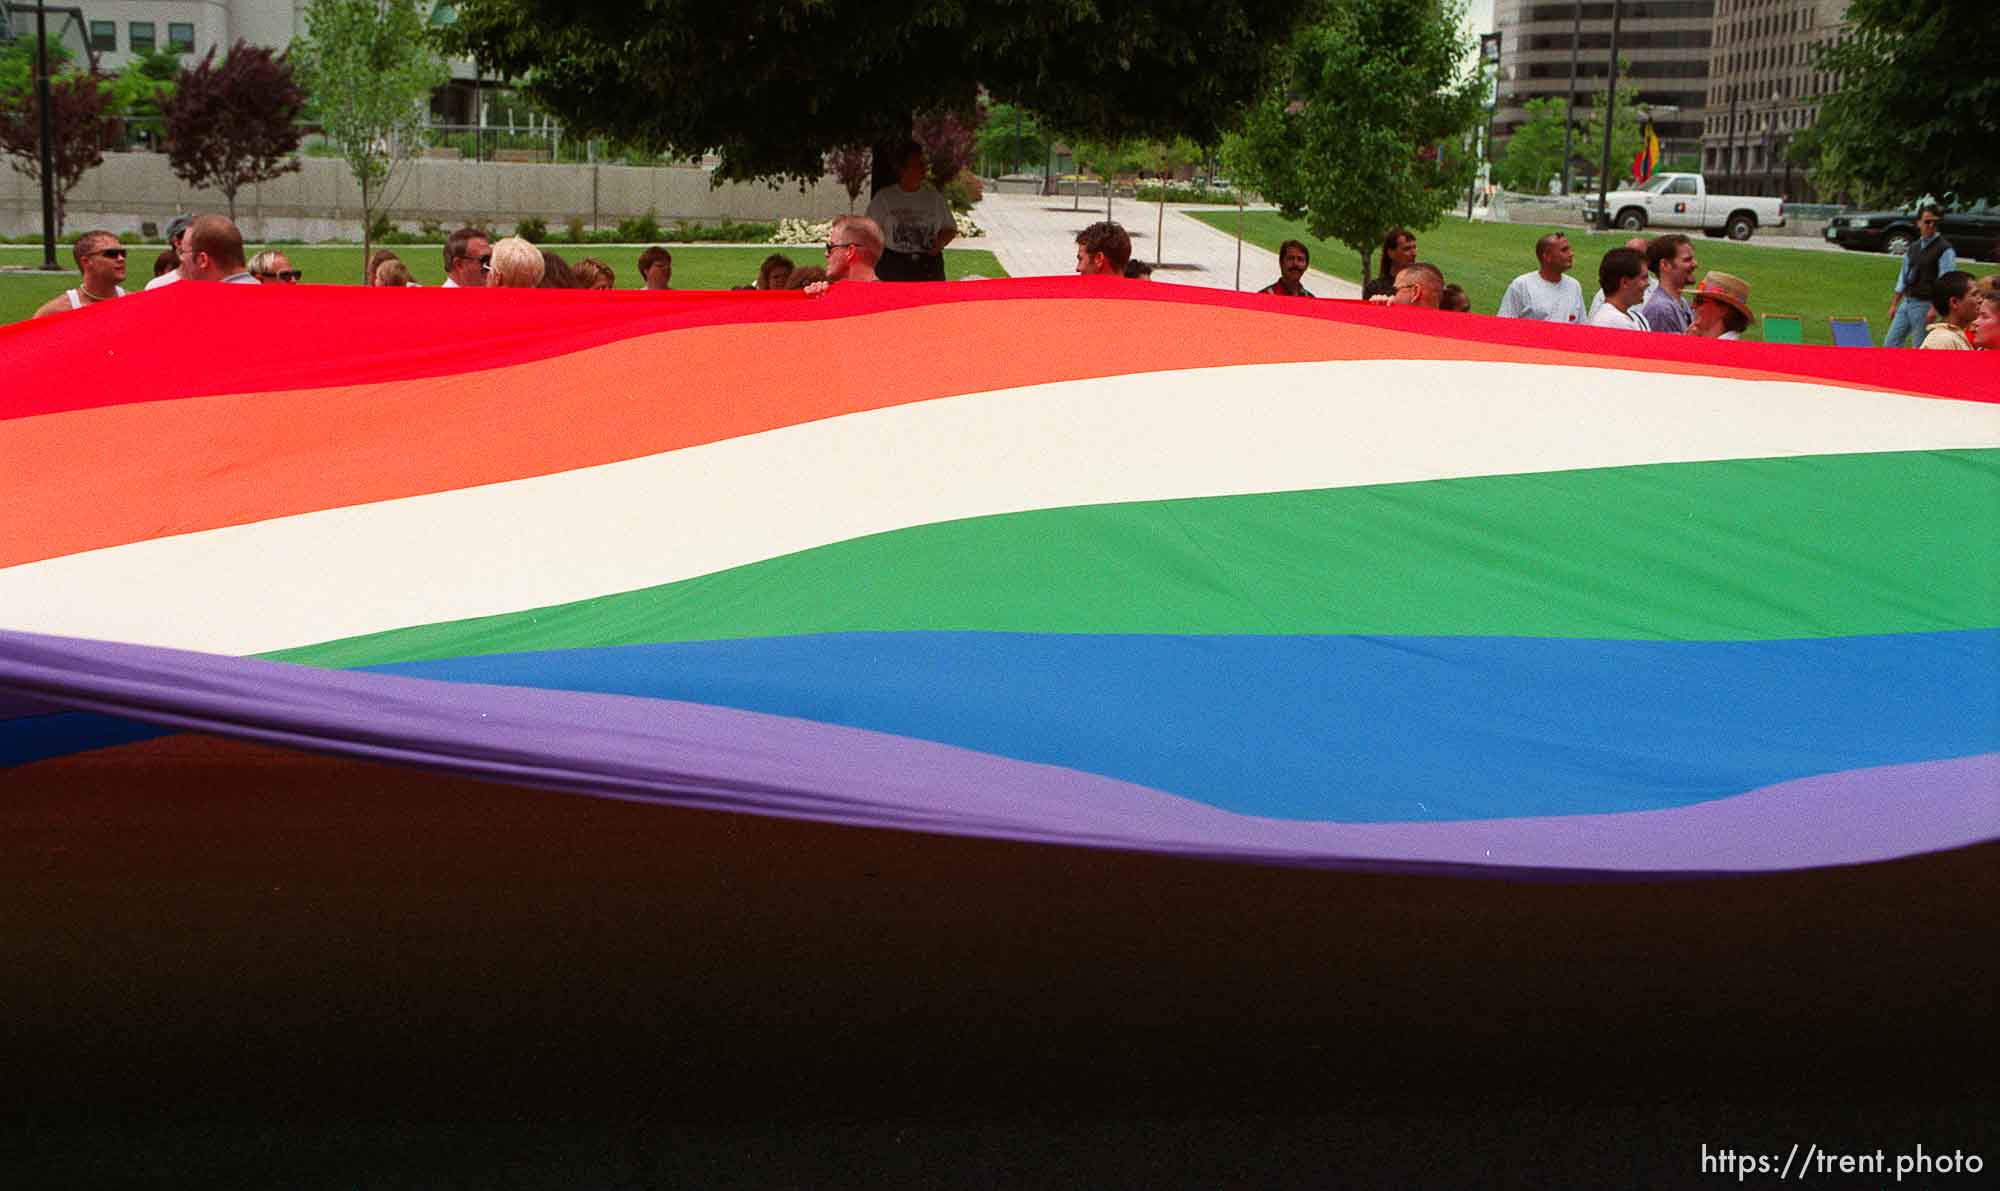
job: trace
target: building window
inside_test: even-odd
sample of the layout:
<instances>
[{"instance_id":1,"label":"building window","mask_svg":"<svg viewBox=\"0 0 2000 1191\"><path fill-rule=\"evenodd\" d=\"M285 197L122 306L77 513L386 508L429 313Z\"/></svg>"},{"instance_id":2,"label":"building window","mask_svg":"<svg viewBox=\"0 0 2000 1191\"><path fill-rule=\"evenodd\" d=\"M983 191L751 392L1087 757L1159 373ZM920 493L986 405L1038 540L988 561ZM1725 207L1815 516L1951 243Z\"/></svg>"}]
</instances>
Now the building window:
<instances>
[{"instance_id":1,"label":"building window","mask_svg":"<svg viewBox=\"0 0 2000 1191\"><path fill-rule=\"evenodd\" d=\"M194 27L192 23L173 22L168 24L168 50L177 53L191 53L194 49Z\"/></svg>"},{"instance_id":2,"label":"building window","mask_svg":"<svg viewBox=\"0 0 2000 1191\"><path fill-rule=\"evenodd\" d=\"M130 50L134 53L149 52L155 50L155 24L149 21L132 21L128 27L128 41Z\"/></svg>"},{"instance_id":3,"label":"building window","mask_svg":"<svg viewBox=\"0 0 2000 1191\"><path fill-rule=\"evenodd\" d=\"M91 20L89 24L89 35L90 48L95 51L115 51L117 47L116 30L116 22Z\"/></svg>"}]
</instances>

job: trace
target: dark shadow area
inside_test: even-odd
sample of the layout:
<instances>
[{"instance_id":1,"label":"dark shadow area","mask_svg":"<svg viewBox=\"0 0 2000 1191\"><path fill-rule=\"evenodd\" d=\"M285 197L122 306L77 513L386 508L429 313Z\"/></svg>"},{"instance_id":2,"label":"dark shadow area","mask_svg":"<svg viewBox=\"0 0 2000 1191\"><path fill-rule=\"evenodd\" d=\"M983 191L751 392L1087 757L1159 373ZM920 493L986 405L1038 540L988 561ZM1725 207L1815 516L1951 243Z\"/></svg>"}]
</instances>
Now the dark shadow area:
<instances>
[{"instance_id":1,"label":"dark shadow area","mask_svg":"<svg viewBox=\"0 0 2000 1191\"><path fill-rule=\"evenodd\" d=\"M0 1185L568 1186L1714 1186L1737 1181L1700 1170L1701 1148L1782 1153L1794 1140L1832 1150L1963 1149L1995 1162L1998 846L1860 868L1717 881L1547 885L1259 868L861 830L597 801L180 736L10 770L0 801L0 1005L8 1106Z\"/></svg>"}]
</instances>

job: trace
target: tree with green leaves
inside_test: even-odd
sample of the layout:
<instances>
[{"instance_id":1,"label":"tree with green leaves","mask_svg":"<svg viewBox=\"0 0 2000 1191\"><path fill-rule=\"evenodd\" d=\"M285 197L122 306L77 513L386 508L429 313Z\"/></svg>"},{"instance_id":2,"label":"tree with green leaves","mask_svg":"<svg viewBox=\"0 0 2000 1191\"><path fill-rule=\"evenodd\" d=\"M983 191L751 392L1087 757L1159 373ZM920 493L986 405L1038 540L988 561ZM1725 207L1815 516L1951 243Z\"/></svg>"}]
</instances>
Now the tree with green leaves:
<instances>
[{"instance_id":1,"label":"tree with green leaves","mask_svg":"<svg viewBox=\"0 0 2000 1191\"><path fill-rule=\"evenodd\" d=\"M224 193L232 222L236 219L236 197L243 186L268 181L300 168L296 154L302 137L297 122L305 97L295 80L288 57L238 40L218 65L214 46L199 64L182 71L162 111L169 158L174 173L192 186L214 188Z\"/></svg>"},{"instance_id":2,"label":"tree with green leaves","mask_svg":"<svg viewBox=\"0 0 2000 1191\"><path fill-rule=\"evenodd\" d=\"M162 104L171 98L182 67L181 55L173 50L162 48L150 51L138 51L112 81L114 109L130 122L158 130L162 119Z\"/></svg>"},{"instance_id":3,"label":"tree with green leaves","mask_svg":"<svg viewBox=\"0 0 2000 1191\"><path fill-rule=\"evenodd\" d=\"M1234 177L1277 205L1288 218L1303 218L1313 236L1340 241L1358 252L1362 276L1368 276L1373 251L1390 227L1429 228L1461 199L1475 172L1472 157L1453 151L1484 118L1480 81L1466 65L1468 47L1460 33L1459 4L1429 0L1316 0L1304 25L1285 48L1284 74L1247 113L1242 132L1225 142L1225 160Z\"/></svg>"},{"instance_id":4,"label":"tree with green leaves","mask_svg":"<svg viewBox=\"0 0 2000 1191\"><path fill-rule=\"evenodd\" d=\"M1262 89L1275 51L1298 21L1297 0L1019 0L1006 4L967 4L959 0L910 0L893 8L851 0L750 0L704 4L633 3L629 0L462 0L442 44L520 82L537 102L582 133L610 136L685 157L716 149L722 179L818 178L824 149L841 145L898 143L909 134L912 116L929 111L972 112L983 88L992 99L1027 106L1055 125L1106 140L1181 136L1212 143L1238 107Z\"/></svg>"},{"instance_id":5,"label":"tree with green leaves","mask_svg":"<svg viewBox=\"0 0 2000 1191\"><path fill-rule=\"evenodd\" d=\"M448 78L448 70L427 39L425 18L415 0L310 0L305 12L306 33L294 41L291 51L299 78L311 98L326 133L360 186L363 206L364 262L370 254L377 210L387 207L400 166L421 152L427 140L428 96Z\"/></svg>"},{"instance_id":6,"label":"tree with green leaves","mask_svg":"<svg viewBox=\"0 0 2000 1191\"><path fill-rule=\"evenodd\" d=\"M2000 54L2000 22L1989 7L1960 0L1850 0L1845 38L1816 56L1815 67L1839 76L1839 87L1820 101L1815 126L1803 143L1820 187L1848 190L1867 200L1904 202L1924 194L1955 193L1966 198L2000 196L2000 78L1983 66Z\"/></svg>"},{"instance_id":7,"label":"tree with green leaves","mask_svg":"<svg viewBox=\"0 0 2000 1191\"><path fill-rule=\"evenodd\" d=\"M987 171L994 174L1013 172L1025 165L1041 166L1048 158L1051 142L1038 115L1014 104L998 102L988 105L985 123L979 132L977 146L979 156Z\"/></svg>"},{"instance_id":8,"label":"tree with green leaves","mask_svg":"<svg viewBox=\"0 0 2000 1191\"><path fill-rule=\"evenodd\" d=\"M1616 90L1608 180L1613 188L1629 174L1630 165L1643 143L1643 126L1647 113L1639 101L1636 89L1621 81ZM1582 112L1582 130L1576 153L1591 162L1593 175L1602 161L1605 128L1603 95L1598 94L1588 109ZM1629 70L1629 64L1620 59L1621 73Z\"/></svg>"},{"instance_id":9,"label":"tree with green leaves","mask_svg":"<svg viewBox=\"0 0 2000 1191\"><path fill-rule=\"evenodd\" d=\"M1495 180L1506 189L1527 193L1544 193L1550 180L1562 172L1565 140L1564 117L1567 101L1559 96L1529 100L1525 105L1528 117L1507 141L1504 153L1494 165Z\"/></svg>"}]
</instances>

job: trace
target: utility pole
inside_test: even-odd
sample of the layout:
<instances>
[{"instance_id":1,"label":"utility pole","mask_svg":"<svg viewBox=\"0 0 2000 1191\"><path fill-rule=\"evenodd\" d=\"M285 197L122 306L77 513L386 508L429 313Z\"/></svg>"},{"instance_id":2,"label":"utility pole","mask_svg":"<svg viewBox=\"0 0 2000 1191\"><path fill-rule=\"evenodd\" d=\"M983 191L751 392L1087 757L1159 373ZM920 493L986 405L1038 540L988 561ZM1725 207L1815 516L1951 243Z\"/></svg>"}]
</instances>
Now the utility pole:
<instances>
[{"instance_id":1,"label":"utility pole","mask_svg":"<svg viewBox=\"0 0 2000 1191\"><path fill-rule=\"evenodd\" d=\"M1599 230L1607 230L1611 225L1611 216L1608 207L1608 177L1610 168L1612 140L1616 114L1616 87L1618 76L1618 50L1621 10L1618 0L1612 0L1612 20L1608 80L1604 113L1605 127L1599 177L1598 211L1596 223Z\"/></svg>"},{"instance_id":2,"label":"utility pole","mask_svg":"<svg viewBox=\"0 0 2000 1191\"><path fill-rule=\"evenodd\" d=\"M1563 157L1561 175L1561 193L1565 198L1571 194L1573 113L1575 105L1583 5L1582 0L1577 0L1573 22L1572 51L1570 65L1568 95L1565 108Z\"/></svg>"}]
</instances>

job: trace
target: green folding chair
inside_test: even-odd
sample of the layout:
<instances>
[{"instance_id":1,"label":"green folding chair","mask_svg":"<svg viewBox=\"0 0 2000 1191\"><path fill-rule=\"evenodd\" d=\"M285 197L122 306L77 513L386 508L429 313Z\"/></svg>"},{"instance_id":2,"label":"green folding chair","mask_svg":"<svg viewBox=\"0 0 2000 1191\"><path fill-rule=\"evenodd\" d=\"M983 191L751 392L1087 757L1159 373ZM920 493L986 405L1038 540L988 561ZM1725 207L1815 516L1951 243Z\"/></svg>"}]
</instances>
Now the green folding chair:
<instances>
[{"instance_id":1,"label":"green folding chair","mask_svg":"<svg viewBox=\"0 0 2000 1191\"><path fill-rule=\"evenodd\" d=\"M1859 316L1830 316L1829 321L1833 343L1842 347L1874 347L1871 329L1867 319Z\"/></svg>"},{"instance_id":2,"label":"green folding chair","mask_svg":"<svg viewBox=\"0 0 2000 1191\"><path fill-rule=\"evenodd\" d=\"M1800 316L1787 314L1766 314L1762 319L1764 330L1763 338L1766 343L1803 344L1803 321Z\"/></svg>"}]
</instances>

